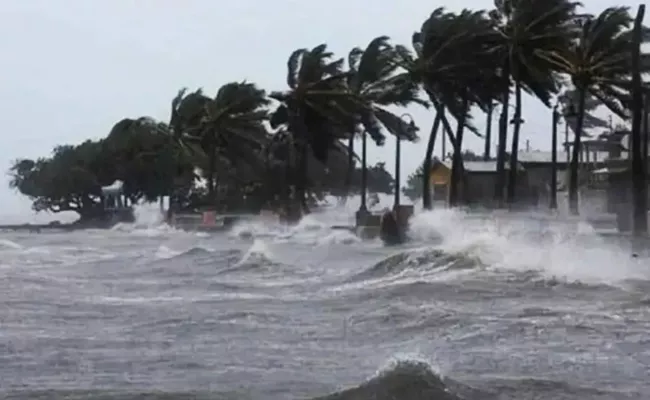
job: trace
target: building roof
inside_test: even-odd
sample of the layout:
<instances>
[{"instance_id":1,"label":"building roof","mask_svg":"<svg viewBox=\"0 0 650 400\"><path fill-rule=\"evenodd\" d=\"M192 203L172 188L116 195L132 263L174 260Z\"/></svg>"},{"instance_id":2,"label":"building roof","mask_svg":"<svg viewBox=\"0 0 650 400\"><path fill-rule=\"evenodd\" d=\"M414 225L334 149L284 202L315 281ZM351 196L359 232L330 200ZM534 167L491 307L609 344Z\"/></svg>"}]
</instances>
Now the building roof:
<instances>
[{"instance_id":1,"label":"building roof","mask_svg":"<svg viewBox=\"0 0 650 400\"><path fill-rule=\"evenodd\" d=\"M102 187L101 190L104 195L110 195L121 194L122 192L124 183L120 180L115 180L111 185Z\"/></svg>"},{"instance_id":2,"label":"building roof","mask_svg":"<svg viewBox=\"0 0 650 400\"><path fill-rule=\"evenodd\" d=\"M607 175L621 173L629 171L629 167L604 167L606 168L601 168L593 171L592 174L597 175Z\"/></svg>"},{"instance_id":3,"label":"building roof","mask_svg":"<svg viewBox=\"0 0 650 400\"><path fill-rule=\"evenodd\" d=\"M628 151L619 141L604 139L589 139L591 140L586 140L581 144L585 146L583 147L586 149L597 152L606 152L617 149L621 151Z\"/></svg>"},{"instance_id":4,"label":"building roof","mask_svg":"<svg viewBox=\"0 0 650 400\"><path fill-rule=\"evenodd\" d=\"M524 164L529 163L538 163L543 164L552 162L552 151L529 151L527 152L518 152L518 161ZM557 163L566 163L567 159L571 160L571 153L566 151L557 151ZM609 152L595 152L599 162L603 161L609 157ZM581 162L584 163L588 163L585 157ZM594 161L593 155L590 158L590 163Z\"/></svg>"},{"instance_id":5,"label":"building roof","mask_svg":"<svg viewBox=\"0 0 650 400\"><path fill-rule=\"evenodd\" d=\"M492 160L490 161L464 161L463 164L464 169L469 172L484 173L497 172L497 166L496 161ZM446 167L451 170L452 166L452 160L446 160L441 163ZM510 169L510 163L506 161L505 165L505 169L508 170ZM524 170L523 166L519 163L519 170Z\"/></svg>"}]
</instances>

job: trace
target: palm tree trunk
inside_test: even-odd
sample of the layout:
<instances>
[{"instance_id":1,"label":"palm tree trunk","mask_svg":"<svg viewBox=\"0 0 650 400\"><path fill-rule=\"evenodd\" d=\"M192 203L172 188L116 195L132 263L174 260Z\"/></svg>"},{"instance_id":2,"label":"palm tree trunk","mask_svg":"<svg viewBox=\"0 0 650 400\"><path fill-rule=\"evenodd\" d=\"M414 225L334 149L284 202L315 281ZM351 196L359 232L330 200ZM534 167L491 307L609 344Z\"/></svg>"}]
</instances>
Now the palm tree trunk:
<instances>
[{"instance_id":1,"label":"palm tree trunk","mask_svg":"<svg viewBox=\"0 0 650 400\"><path fill-rule=\"evenodd\" d=\"M495 182L495 186L494 199L497 206L501 206L503 202L503 198L506 181L505 167L507 138L508 130L508 113L510 93L510 65L507 59L503 69L504 91L502 94L502 108L500 116L499 125L498 145L496 161L497 176Z\"/></svg>"},{"instance_id":2,"label":"palm tree trunk","mask_svg":"<svg viewBox=\"0 0 650 400\"><path fill-rule=\"evenodd\" d=\"M647 167L648 163L648 154L649 138L649 132L650 100L650 92L645 91L644 98L643 97L644 107L642 123L643 129L642 128L643 138L643 144L642 149L644 161Z\"/></svg>"},{"instance_id":3,"label":"palm tree trunk","mask_svg":"<svg viewBox=\"0 0 650 400\"><path fill-rule=\"evenodd\" d=\"M299 179L296 192L297 198L301 207L302 211L306 214L310 213L309 207L307 203L307 191L308 169L308 156L309 146L306 142L300 145L299 158Z\"/></svg>"},{"instance_id":4,"label":"palm tree trunk","mask_svg":"<svg viewBox=\"0 0 650 400\"><path fill-rule=\"evenodd\" d=\"M440 114L441 121L443 125L444 131L445 131L453 149L455 146L455 141L454 137L452 133L453 132L444 111L445 107L438 100L430 91L426 91L430 99L436 110L440 110L439 114Z\"/></svg>"},{"instance_id":5,"label":"palm tree trunk","mask_svg":"<svg viewBox=\"0 0 650 400\"><path fill-rule=\"evenodd\" d=\"M447 119L443 109L441 113L441 120L443 127L444 132L446 133L447 137L449 140L452 147L453 148L455 148L456 144L456 140L452 132L453 132L449 123L449 120Z\"/></svg>"},{"instance_id":6,"label":"palm tree trunk","mask_svg":"<svg viewBox=\"0 0 650 400\"><path fill-rule=\"evenodd\" d=\"M458 122L455 138L454 149L452 161L452 166L450 186L449 197L449 204L452 208L458 205L459 184L461 179L464 174L463 168L462 151L462 147L463 135L465 127L465 121L468 111L468 100L466 95L463 99L463 114ZM466 186L462 190L467 191Z\"/></svg>"},{"instance_id":7,"label":"palm tree trunk","mask_svg":"<svg viewBox=\"0 0 650 400\"><path fill-rule=\"evenodd\" d=\"M297 114L295 122L297 130L299 133L298 137L295 141L295 145L297 146L297 163L293 165L298 168L295 172L296 176L295 189L294 193L295 195L294 201L297 206L295 212L300 214L309 212L306 195L308 174L308 153L310 144L307 140L308 134L308 130L302 113Z\"/></svg>"},{"instance_id":8,"label":"palm tree trunk","mask_svg":"<svg viewBox=\"0 0 650 400\"><path fill-rule=\"evenodd\" d=\"M208 165L207 178L208 200L210 208L216 207L216 202L215 189L216 187L215 182L216 156L216 146L209 145L208 154Z\"/></svg>"},{"instance_id":9,"label":"palm tree trunk","mask_svg":"<svg viewBox=\"0 0 650 400\"><path fill-rule=\"evenodd\" d=\"M569 208L572 215L579 215L578 183L579 185L579 163L581 143L581 136L583 128L585 111L585 106L586 88L580 86L579 91L576 126L574 133L574 141L572 151L572 157L570 166L569 187Z\"/></svg>"},{"instance_id":10,"label":"palm tree trunk","mask_svg":"<svg viewBox=\"0 0 650 400\"><path fill-rule=\"evenodd\" d=\"M352 182L353 174L355 169L354 160L354 142L355 136L353 132L348 139L348 167L346 176L344 200L346 200L350 193Z\"/></svg>"},{"instance_id":11,"label":"palm tree trunk","mask_svg":"<svg viewBox=\"0 0 650 400\"><path fill-rule=\"evenodd\" d=\"M509 166L509 174L507 192L507 201L509 205L514 205L517 189L517 179L518 167L517 169L518 159L519 139L521 124L521 86L519 81L517 80L515 84L515 102L514 125Z\"/></svg>"},{"instance_id":12,"label":"palm tree trunk","mask_svg":"<svg viewBox=\"0 0 650 400\"><path fill-rule=\"evenodd\" d=\"M433 122L428 141L425 156L423 163L423 174L422 179L423 189L422 196L424 209L429 210L432 208L430 173L432 165L432 160L435 142L440 125L441 119L441 110L437 110L436 115Z\"/></svg>"},{"instance_id":13,"label":"palm tree trunk","mask_svg":"<svg viewBox=\"0 0 650 400\"><path fill-rule=\"evenodd\" d=\"M635 235L640 236L647 235L648 231L647 210L648 201L647 196L647 167L643 155L641 131L643 108L643 100L642 85L640 67L640 49L642 38L642 24L645 12L645 5L640 5L636 16L633 33L632 63L631 67L632 77L632 132L631 136L632 162L633 209L633 231Z\"/></svg>"},{"instance_id":14,"label":"palm tree trunk","mask_svg":"<svg viewBox=\"0 0 650 400\"><path fill-rule=\"evenodd\" d=\"M490 159L491 145L491 137L492 121L494 108L494 104L491 100L487 112L486 130L484 148L484 152L483 157L484 161L488 161Z\"/></svg>"},{"instance_id":15,"label":"palm tree trunk","mask_svg":"<svg viewBox=\"0 0 650 400\"><path fill-rule=\"evenodd\" d=\"M281 188L279 190L279 200L285 215L288 217L292 211L293 206L292 195L292 186L294 186L296 168L294 163L295 157L295 147L292 142L289 146L289 156L284 165L284 177Z\"/></svg>"},{"instance_id":16,"label":"palm tree trunk","mask_svg":"<svg viewBox=\"0 0 650 400\"><path fill-rule=\"evenodd\" d=\"M361 182L360 205L360 210L367 211L367 179L368 175L367 166L367 132L363 131L362 136L362 156Z\"/></svg>"}]
</instances>

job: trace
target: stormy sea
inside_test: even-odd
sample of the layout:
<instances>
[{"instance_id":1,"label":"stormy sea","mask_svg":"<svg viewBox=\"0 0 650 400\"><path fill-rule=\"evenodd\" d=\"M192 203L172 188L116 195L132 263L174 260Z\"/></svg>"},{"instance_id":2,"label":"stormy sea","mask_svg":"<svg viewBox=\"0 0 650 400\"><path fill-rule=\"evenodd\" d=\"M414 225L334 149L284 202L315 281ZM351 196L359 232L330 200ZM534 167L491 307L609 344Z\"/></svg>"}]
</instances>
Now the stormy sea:
<instances>
[{"instance_id":1,"label":"stormy sea","mask_svg":"<svg viewBox=\"0 0 650 400\"><path fill-rule=\"evenodd\" d=\"M227 232L211 234L181 232L163 225L155 211L145 207L138 209L138 222L105 231L0 233L0 399L206 399L449 400L466 399L650 399L650 263L596 235L588 225L568 229L565 224L541 223L523 214L507 219L443 209L417 214L411 223L411 242L402 247L384 247L380 242L362 242L346 231L330 227L349 223L358 204L353 202L314 213L291 228L256 219L240 223Z\"/></svg>"}]
</instances>

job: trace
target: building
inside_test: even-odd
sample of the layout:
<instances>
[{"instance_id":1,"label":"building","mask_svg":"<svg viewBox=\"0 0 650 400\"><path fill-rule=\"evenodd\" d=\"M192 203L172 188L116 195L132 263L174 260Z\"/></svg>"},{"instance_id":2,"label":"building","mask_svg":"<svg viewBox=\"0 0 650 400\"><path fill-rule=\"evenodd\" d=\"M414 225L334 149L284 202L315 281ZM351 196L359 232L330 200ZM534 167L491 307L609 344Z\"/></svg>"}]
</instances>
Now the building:
<instances>
[{"instance_id":1,"label":"building","mask_svg":"<svg viewBox=\"0 0 650 400\"><path fill-rule=\"evenodd\" d=\"M101 193L103 213L101 223L108 227L109 227L122 222L130 223L135 221L135 216L132 205L129 203L129 199L124 193L124 182L117 180L108 186L101 187Z\"/></svg>"},{"instance_id":2,"label":"building","mask_svg":"<svg viewBox=\"0 0 650 400\"><path fill-rule=\"evenodd\" d=\"M491 207L493 204L497 173L496 161L463 161L463 172L459 189L459 198L462 203L472 206L480 206ZM451 178L452 166L452 161L448 159L443 161L434 158L430 174L430 182L433 201L448 201ZM519 164L519 172L521 177L519 183L521 194L528 194L528 189L527 180L523 166ZM509 163L506 163L506 171L509 171Z\"/></svg>"},{"instance_id":3,"label":"building","mask_svg":"<svg viewBox=\"0 0 650 400\"><path fill-rule=\"evenodd\" d=\"M541 204L549 204L550 200L552 172L553 167L551 151L527 151L518 153L518 161L522 164L526 171L529 180L529 184L539 193ZM582 152L579 161L579 181L581 186L585 187L589 184L591 172L598 169L606 166L609 153L592 145L586 150ZM571 153L567 151L557 151L557 181L556 183L558 192L568 191L569 171Z\"/></svg>"},{"instance_id":4,"label":"building","mask_svg":"<svg viewBox=\"0 0 650 400\"><path fill-rule=\"evenodd\" d=\"M608 157L605 161L604 165L592 172L590 188L595 191L604 192L604 205L601 212L616 214L617 223L619 231L629 231L632 226L632 193L630 147L631 131L624 129L619 129L601 135L594 141L596 145L608 150Z\"/></svg>"}]
</instances>

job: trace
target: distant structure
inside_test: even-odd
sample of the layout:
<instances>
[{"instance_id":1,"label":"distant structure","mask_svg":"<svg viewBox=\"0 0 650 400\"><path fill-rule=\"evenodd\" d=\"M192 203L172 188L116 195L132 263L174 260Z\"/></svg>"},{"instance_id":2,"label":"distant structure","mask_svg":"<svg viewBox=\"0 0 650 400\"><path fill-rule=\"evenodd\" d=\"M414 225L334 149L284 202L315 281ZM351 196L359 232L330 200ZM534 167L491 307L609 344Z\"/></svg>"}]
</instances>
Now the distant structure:
<instances>
[{"instance_id":1,"label":"distant structure","mask_svg":"<svg viewBox=\"0 0 650 400\"><path fill-rule=\"evenodd\" d=\"M461 178L459 186L459 192L460 198L464 204L474 206L493 207L494 189L497 178L497 167L496 161L464 161L462 165ZM452 166L452 160L448 159L443 161L434 158L429 176L431 191L431 198L437 202L448 202L451 184ZM523 166L519 162L518 167L518 172L520 176L521 192L529 187ZM506 170L510 169L510 164L508 161L505 166Z\"/></svg>"},{"instance_id":2,"label":"distant structure","mask_svg":"<svg viewBox=\"0 0 650 400\"><path fill-rule=\"evenodd\" d=\"M117 180L110 185L102 187L101 190L102 194L103 218L102 222L110 226L122 222L130 223L135 221L135 217L132 205L130 205L128 199L123 192L124 182Z\"/></svg>"}]
</instances>

